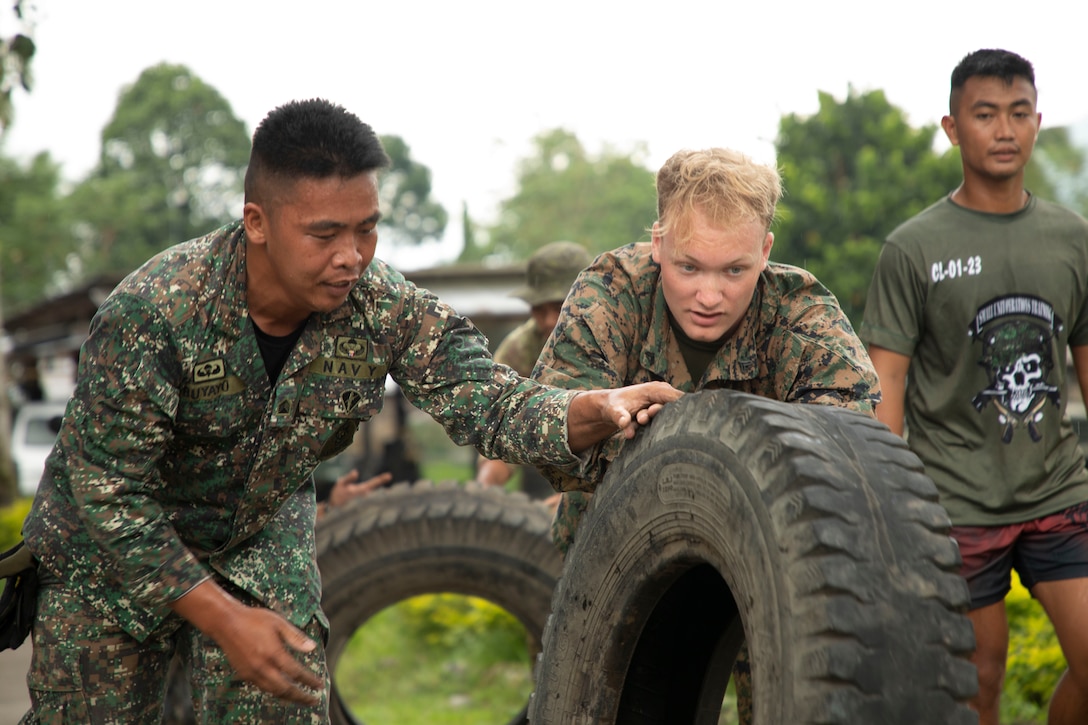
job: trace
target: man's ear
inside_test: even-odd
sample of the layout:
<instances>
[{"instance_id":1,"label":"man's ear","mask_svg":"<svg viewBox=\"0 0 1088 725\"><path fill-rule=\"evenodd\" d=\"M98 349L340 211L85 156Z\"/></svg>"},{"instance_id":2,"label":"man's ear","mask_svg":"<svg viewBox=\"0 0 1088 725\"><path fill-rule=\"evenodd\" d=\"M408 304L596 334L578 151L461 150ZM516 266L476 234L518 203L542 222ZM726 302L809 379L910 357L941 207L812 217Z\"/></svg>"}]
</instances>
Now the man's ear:
<instances>
[{"instance_id":1,"label":"man's ear","mask_svg":"<svg viewBox=\"0 0 1088 725\"><path fill-rule=\"evenodd\" d=\"M661 263L661 253L660 249L661 245L661 235L659 229L659 223L655 221L652 226L651 231L651 259L656 263L660 265Z\"/></svg>"},{"instance_id":2,"label":"man's ear","mask_svg":"<svg viewBox=\"0 0 1088 725\"><path fill-rule=\"evenodd\" d=\"M762 253L763 267L765 269L768 261L770 252L773 246L774 238L774 234L771 232L767 232L763 245Z\"/></svg>"},{"instance_id":3,"label":"man's ear","mask_svg":"<svg viewBox=\"0 0 1088 725\"><path fill-rule=\"evenodd\" d=\"M247 238L251 243L262 244L266 243L266 230L268 222L266 214L260 205L254 202L246 202L243 208L242 218Z\"/></svg>"},{"instance_id":4,"label":"man's ear","mask_svg":"<svg viewBox=\"0 0 1088 725\"><path fill-rule=\"evenodd\" d=\"M956 128L956 123L954 117L950 115L946 115L942 117L941 124L946 135L953 146L959 146L958 135Z\"/></svg>"}]
</instances>

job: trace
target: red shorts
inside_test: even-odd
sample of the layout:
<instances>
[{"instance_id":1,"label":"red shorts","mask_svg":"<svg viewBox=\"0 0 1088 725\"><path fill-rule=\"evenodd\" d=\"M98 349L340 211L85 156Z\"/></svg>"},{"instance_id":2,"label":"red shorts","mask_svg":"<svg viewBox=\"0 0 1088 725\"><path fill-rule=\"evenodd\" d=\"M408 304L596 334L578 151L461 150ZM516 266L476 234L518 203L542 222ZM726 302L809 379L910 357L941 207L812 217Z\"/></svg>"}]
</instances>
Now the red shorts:
<instances>
[{"instance_id":1,"label":"red shorts","mask_svg":"<svg viewBox=\"0 0 1088 725\"><path fill-rule=\"evenodd\" d=\"M954 526L950 534L958 543L963 563L960 574L967 580L971 596L971 610L1004 600L1011 587L1011 570L1015 568L1024 586L1030 591L1036 583L1088 577L1088 501L1035 520L1002 526Z\"/></svg>"}]
</instances>

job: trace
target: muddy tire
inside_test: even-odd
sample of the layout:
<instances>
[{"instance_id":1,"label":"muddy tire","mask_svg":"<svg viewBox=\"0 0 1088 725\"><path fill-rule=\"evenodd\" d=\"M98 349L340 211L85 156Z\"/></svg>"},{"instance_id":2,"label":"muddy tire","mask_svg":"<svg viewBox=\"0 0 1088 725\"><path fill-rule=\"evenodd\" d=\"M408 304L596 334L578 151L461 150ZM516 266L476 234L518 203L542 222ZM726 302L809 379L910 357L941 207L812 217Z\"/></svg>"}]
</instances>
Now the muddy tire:
<instances>
[{"instance_id":1,"label":"muddy tire","mask_svg":"<svg viewBox=\"0 0 1088 725\"><path fill-rule=\"evenodd\" d=\"M709 391L689 395L665 408L613 464L579 527L554 597L529 708L533 724L717 724L732 662L746 638L751 658L755 723L768 725L819 723L946 724L978 723L965 703L977 690L976 671L967 659L974 646L965 582L955 573L961 559L948 534L950 523L919 460L885 426L862 415L823 406L787 404L729 391Z\"/></svg>"},{"instance_id":2,"label":"muddy tire","mask_svg":"<svg viewBox=\"0 0 1088 725\"><path fill-rule=\"evenodd\" d=\"M562 560L549 535L550 510L519 493L508 493L500 489L466 489L454 483L438 484L423 481L412 484L397 484L335 511L317 527L317 552L323 587L322 605L330 621L330 639L326 648L330 672L335 673L336 664L352 634L380 610L416 595L444 592L484 598L506 610L522 624L530 640L530 655L535 661ZM331 722L335 725L351 725L355 723L338 694L335 676L330 701ZM524 709L510 720L511 724L527 722Z\"/></svg>"}]
</instances>

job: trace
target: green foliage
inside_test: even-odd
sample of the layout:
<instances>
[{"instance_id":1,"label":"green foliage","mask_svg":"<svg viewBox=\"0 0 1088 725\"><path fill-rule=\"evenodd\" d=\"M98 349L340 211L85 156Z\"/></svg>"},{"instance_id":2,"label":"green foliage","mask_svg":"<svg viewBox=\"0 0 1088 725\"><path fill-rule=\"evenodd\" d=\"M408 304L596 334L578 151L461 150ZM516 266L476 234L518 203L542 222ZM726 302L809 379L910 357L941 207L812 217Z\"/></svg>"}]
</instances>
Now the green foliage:
<instances>
[{"instance_id":1,"label":"green foliage","mask_svg":"<svg viewBox=\"0 0 1088 725\"><path fill-rule=\"evenodd\" d=\"M32 502L32 498L20 498L10 505L0 509L0 551L5 551L16 544L22 538L21 529L24 521L29 512Z\"/></svg>"},{"instance_id":2,"label":"green foliage","mask_svg":"<svg viewBox=\"0 0 1088 725\"><path fill-rule=\"evenodd\" d=\"M1014 572L1012 589L1006 600L1007 615L1010 625L1009 651L1005 685L1002 698L1002 722L1045 723L1047 705L1059 678L1066 668L1067 664L1051 624L1042 607L1023 586Z\"/></svg>"},{"instance_id":3,"label":"green foliage","mask_svg":"<svg viewBox=\"0 0 1088 725\"><path fill-rule=\"evenodd\" d=\"M477 245L476 236L476 226L470 216L467 203L462 203L462 227L463 249L462 256L465 258L479 258L476 254Z\"/></svg>"},{"instance_id":4,"label":"green foliage","mask_svg":"<svg viewBox=\"0 0 1088 725\"><path fill-rule=\"evenodd\" d=\"M404 601L404 621L411 631L429 645L475 653L475 656L485 656L492 661L523 661L527 658L526 637L523 627L511 614L483 599L446 594L427 594Z\"/></svg>"},{"instance_id":5,"label":"green foliage","mask_svg":"<svg viewBox=\"0 0 1088 725\"><path fill-rule=\"evenodd\" d=\"M954 188L959 183L960 171L957 152L940 155L933 150L936 126L911 129L903 111L889 103L881 90L858 94L851 88L846 99L840 102L827 93L819 93L820 109L809 118L790 113L781 118L776 143L777 157L786 193L781 205L772 259L810 269L838 298L854 325L860 324L870 278L884 238L892 229Z\"/></svg>"},{"instance_id":6,"label":"green foliage","mask_svg":"<svg viewBox=\"0 0 1088 725\"><path fill-rule=\"evenodd\" d=\"M24 167L12 159L0 157L0 285L4 315L8 317L39 302L50 294L60 291L72 273L69 264L77 248L70 231L70 216L59 191L60 168L47 153L40 153Z\"/></svg>"},{"instance_id":7,"label":"green foliage","mask_svg":"<svg viewBox=\"0 0 1088 725\"><path fill-rule=\"evenodd\" d=\"M30 92L32 84L31 61L37 50L35 43L29 33L29 19L26 11L34 10L34 5L23 0L15 0L10 7L17 21L28 32L18 32L8 37L0 38L0 133L11 123L13 115L12 94L17 87Z\"/></svg>"},{"instance_id":8,"label":"green foliage","mask_svg":"<svg viewBox=\"0 0 1088 725\"><path fill-rule=\"evenodd\" d=\"M532 688L530 655L524 629L511 615L484 600L447 594L433 594L410 598L377 614L352 636L332 675L343 698L358 721L397 723L401 725L446 725L510 721L526 702Z\"/></svg>"},{"instance_id":9,"label":"green foliage","mask_svg":"<svg viewBox=\"0 0 1088 725\"><path fill-rule=\"evenodd\" d=\"M523 160L518 167L518 192L501 203L499 221L487 230L488 242L465 248L460 261L473 261L492 254L512 259L525 259L540 246L559 239L575 241L596 253L648 238L646 231L656 217L656 198L653 173L644 166L645 148L638 147L627 153L606 148L597 156L589 154L574 134L562 128L541 133L534 139L535 155Z\"/></svg>"},{"instance_id":10,"label":"green foliage","mask_svg":"<svg viewBox=\"0 0 1088 725\"><path fill-rule=\"evenodd\" d=\"M242 182L250 148L249 134L227 101L214 89L183 66L162 63L144 70L134 84L123 89L113 116L103 130L99 162L90 176L75 189L70 199L74 213L83 221L77 228L82 243L85 273L128 271L170 245L201 235L236 216L241 208Z\"/></svg>"},{"instance_id":11,"label":"green foliage","mask_svg":"<svg viewBox=\"0 0 1088 725\"><path fill-rule=\"evenodd\" d=\"M1088 215L1088 150L1076 146L1068 127L1044 128L1040 131L1032 159L1025 171L1025 186L1038 196L1056 201L1084 215Z\"/></svg>"},{"instance_id":12,"label":"green foliage","mask_svg":"<svg viewBox=\"0 0 1088 725\"><path fill-rule=\"evenodd\" d=\"M448 214L442 206L430 198L432 186L430 169L412 159L409 146L401 137L393 135L381 136L381 141L391 161L391 167L381 176L379 192L383 211L380 236L396 245L417 244L442 237L448 220Z\"/></svg>"},{"instance_id":13,"label":"green foliage","mask_svg":"<svg viewBox=\"0 0 1088 725\"><path fill-rule=\"evenodd\" d=\"M432 481L466 481L471 479L473 474L471 465L464 461L443 460L433 461L425 459L420 466L420 477ZM468 459L466 454L462 459Z\"/></svg>"}]
</instances>

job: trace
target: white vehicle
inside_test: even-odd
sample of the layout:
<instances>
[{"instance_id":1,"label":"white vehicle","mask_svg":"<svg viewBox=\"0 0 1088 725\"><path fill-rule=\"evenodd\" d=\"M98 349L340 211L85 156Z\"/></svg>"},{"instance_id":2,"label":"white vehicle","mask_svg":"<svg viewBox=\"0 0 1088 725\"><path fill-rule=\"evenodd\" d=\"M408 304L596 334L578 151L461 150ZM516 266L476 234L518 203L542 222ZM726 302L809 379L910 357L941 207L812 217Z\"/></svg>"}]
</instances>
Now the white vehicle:
<instances>
[{"instance_id":1,"label":"white vehicle","mask_svg":"<svg viewBox=\"0 0 1088 725\"><path fill-rule=\"evenodd\" d=\"M25 496L33 496L38 488L39 481L44 470L45 461L54 444L67 403L59 400L45 402L29 402L22 405L17 412L13 422L11 452L16 471L19 494Z\"/></svg>"}]
</instances>

